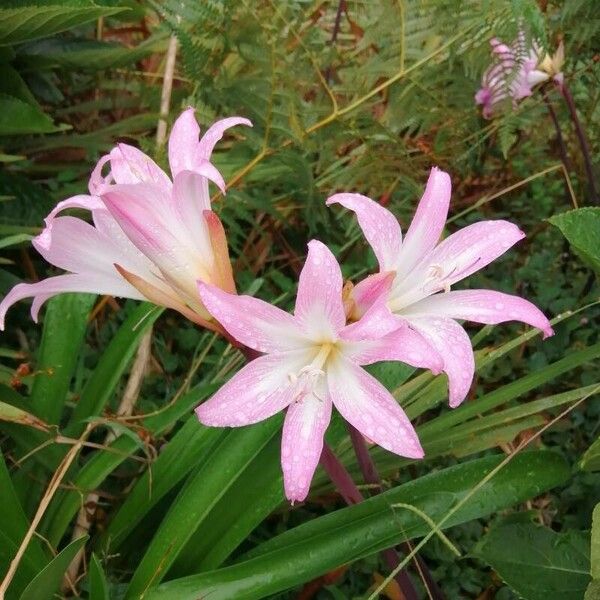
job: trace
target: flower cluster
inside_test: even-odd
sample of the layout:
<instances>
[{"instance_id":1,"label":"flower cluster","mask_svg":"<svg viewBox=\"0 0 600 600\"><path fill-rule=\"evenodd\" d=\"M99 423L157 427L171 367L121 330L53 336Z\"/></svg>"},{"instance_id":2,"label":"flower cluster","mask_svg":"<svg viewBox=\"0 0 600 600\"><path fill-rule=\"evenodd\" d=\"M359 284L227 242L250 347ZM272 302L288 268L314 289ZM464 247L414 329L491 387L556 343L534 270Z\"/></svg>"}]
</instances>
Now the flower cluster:
<instances>
[{"instance_id":1,"label":"flower cluster","mask_svg":"<svg viewBox=\"0 0 600 600\"><path fill-rule=\"evenodd\" d=\"M562 66L564 61L564 47L562 41L553 57L543 52L539 43L534 40L528 45L522 29L515 40L509 46L496 38L489 40L492 47L492 63L484 73L482 77L482 86L475 95L475 103L482 106L482 113L485 118L491 118L496 110L506 101L511 100L514 107L522 99L531 95L535 86L550 80L561 86L563 82Z\"/></svg>"},{"instance_id":2,"label":"flower cluster","mask_svg":"<svg viewBox=\"0 0 600 600\"><path fill-rule=\"evenodd\" d=\"M89 194L64 200L49 214L44 231L33 242L46 261L69 272L37 283L17 285L0 303L0 326L9 307L21 298L34 297L32 312L34 320L45 299L65 291L92 292L147 300L175 309L198 324L217 330L262 355L251 361L196 410L199 421L209 426L234 427L253 424L286 409L281 456L286 496L293 502L305 499L322 450L333 407L369 440L401 456L417 459L424 455L416 433L403 409L383 385L361 367L380 361L400 361L448 376L450 406L456 407L465 399L474 377L474 359L469 337L457 320L493 324L517 319L552 335L550 323L537 307L522 298L488 290L451 290L454 284L495 260L525 235L513 224L502 220L477 222L440 241L449 208L451 187L449 175L433 167L414 218L403 239L396 216L376 202L355 192L335 194L326 201L328 205L338 204L354 212L379 264L379 271L346 290L338 262L328 247L316 239L309 242L306 262L300 275L293 315L257 298L236 294L225 235L218 217L210 210L209 180L224 190L223 178L209 160L214 146L228 126L251 123L239 117L217 121L202 138L191 108L177 119L169 140L170 179L149 157L133 147L121 144L100 160L90 179ZM70 216L56 216L67 207L91 210L93 224ZM111 169L104 177L101 172L107 163Z\"/></svg>"}]
</instances>

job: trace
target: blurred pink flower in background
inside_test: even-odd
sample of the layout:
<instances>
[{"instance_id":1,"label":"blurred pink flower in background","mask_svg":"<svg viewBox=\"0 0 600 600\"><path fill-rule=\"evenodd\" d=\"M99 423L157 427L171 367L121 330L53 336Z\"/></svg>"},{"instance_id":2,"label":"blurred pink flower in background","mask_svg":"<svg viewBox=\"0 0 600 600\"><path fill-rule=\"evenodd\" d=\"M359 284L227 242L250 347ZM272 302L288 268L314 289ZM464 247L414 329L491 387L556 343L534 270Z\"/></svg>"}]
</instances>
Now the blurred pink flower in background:
<instances>
[{"instance_id":1,"label":"blurred pink flower in background","mask_svg":"<svg viewBox=\"0 0 600 600\"><path fill-rule=\"evenodd\" d=\"M33 241L34 247L49 263L68 272L36 283L16 285L0 303L0 328L4 328L4 320L8 308L21 299L33 297L32 316L36 321L41 305L52 296L66 292L89 292L150 301L177 310L195 322L213 328L210 315L199 301L196 285L198 280L209 282L228 291L235 291L225 235L219 219L211 209L208 181L215 183L224 193L225 182L210 160L213 149L227 128L239 124L252 125L246 118L234 117L219 121L210 127L201 139L192 108L183 112L174 125L169 139L168 154L173 181L149 156L128 144L119 144L98 162L90 177L88 195L79 195L60 202L45 220L45 229ZM90 210L93 224L72 216L56 216L64 210L74 208ZM110 168L106 176L101 173L106 165Z\"/></svg>"},{"instance_id":2,"label":"blurred pink flower in background","mask_svg":"<svg viewBox=\"0 0 600 600\"><path fill-rule=\"evenodd\" d=\"M534 41L527 43L524 32L520 31L516 39L509 46L496 38L489 40L492 47L492 63L484 73L482 77L482 86L475 95L475 103L482 106L482 113L485 118L491 118L495 110L506 100L511 100L513 107L520 100L531 95L535 86L552 79L560 86L563 81L562 67L564 60L564 47L562 41L554 55L544 54L539 44Z\"/></svg>"},{"instance_id":3,"label":"blurred pink flower in background","mask_svg":"<svg viewBox=\"0 0 600 600\"><path fill-rule=\"evenodd\" d=\"M492 290L477 290L451 291L451 286L486 266L505 252L525 235L516 225L503 220L483 221L467 226L439 242L447 217L451 192L450 176L434 167L412 222L403 240L398 220L391 212L376 202L360 194L346 193L335 194L326 201L328 205L337 203L355 212L360 226L378 261L380 272L361 281L352 291L353 304L351 317L359 318L383 299L389 311L387 317L401 325L412 329L426 339L433 353L439 354L443 359L443 370L448 376L450 406L456 407L465 399L472 382L475 364L470 339L456 319L492 324L513 320L521 321L543 330L545 338L553 333L550 323L540 310L525 299ZM380 311L381 320L386 319L384 311Z\"/></svg>"}]
</instances>

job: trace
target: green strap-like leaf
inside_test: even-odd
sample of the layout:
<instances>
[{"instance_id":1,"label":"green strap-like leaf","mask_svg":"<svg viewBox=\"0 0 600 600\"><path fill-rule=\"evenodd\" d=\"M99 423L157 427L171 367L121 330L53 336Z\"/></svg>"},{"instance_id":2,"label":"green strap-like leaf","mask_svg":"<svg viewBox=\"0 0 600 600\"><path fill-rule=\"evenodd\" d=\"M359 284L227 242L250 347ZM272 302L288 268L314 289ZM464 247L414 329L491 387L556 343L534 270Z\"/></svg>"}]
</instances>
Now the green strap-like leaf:
<instances>
[{"instance_id":1,"label":"green strap-like leaf","mask_svg":"<svg viewBox=\"0 0 600 600\"><path fill-rule=\"evenodd\" d=\"M282 534L260 546L239 563L222 569L171 581L157 587L144 596L145 600L194 600L205 597L214 600L258 600L318 576L346 563L368 556L407 539L422 536L430 531L427 523L416 512L392 508L394 503L408 503L437 522L501 462L502 457L486 457L435 472L360 503L312 520ZM519 454L483 486L444 523L444 528L484 516L523 501L564 482L569 476L569 468L561 456L551 452L539 451Z\"/></svg>"},{"instance_id":2,"label":"green strap-like leaf","mask_svg":"<svg viewBox=\"0 0 600 600\"><path fill-rule=\"evenodd\" d=\"M108 584L101 564L96 555L97 554L92 553L89 569L89 600L109 600L109 595Z\"/></svg>"},{"instance_id":3,"label":"green strap-like leaf","mask_svg":"<svg viewBox=\"0 0 600 600\"><path fill-rule=\"evenodd\" d=\"M68 567L77 553L84 545L88 538L84 536L72 542L61 552L42 570L36 575L21 595L19 600L47 600L53 598L54 594L58 591Z\"/></svg>"},{"instance_id":4,"label":"green strap-like leaf","mask_svg":"<svg viewBox=\"0 0 600 600\"><path fill-rule=\"evenodd\" d=\"M51 299L48 303L44 320L43 333L36 366L38 373L35 378L31 394L32 411L39 417L49 423L58 424L61 417L78 360L81 355L81 348L87 328L89 313L94 304L96 296L88 294L62 294Z\"/></svg>"},{"instance_id":5,"label":"green strap-like leaf","mask_svg":"<svg viewBox=\"0 0 600 600\"><path fill-rule=\"evenodd\" d=\"M253 426L230 430L205 462L187 482L175 500L154 536L130 583L126 598L138 598L143 591L161 581L198 526L220 500L239 475L256 457L281 427L281 414Z\"/></svg>"}]
</instances>

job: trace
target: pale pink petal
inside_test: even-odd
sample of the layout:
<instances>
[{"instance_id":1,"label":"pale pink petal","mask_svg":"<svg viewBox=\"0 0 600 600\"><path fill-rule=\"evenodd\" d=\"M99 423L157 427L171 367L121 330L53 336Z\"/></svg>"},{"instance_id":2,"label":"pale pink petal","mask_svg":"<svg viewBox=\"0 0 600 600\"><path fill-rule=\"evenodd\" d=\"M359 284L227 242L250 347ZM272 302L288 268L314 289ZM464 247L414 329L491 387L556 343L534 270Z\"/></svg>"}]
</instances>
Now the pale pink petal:
<instances>
[{"instance_id":1,"label":"pale pink petal","mask_svg":"<svg viewBox=\"0 0 600 600\"><path fill-rule=\"evenodd\" d=\"M205 178L195 172L183 170L175 178L173 188L173 200L174 208L182 222L188 230L190 237L202 254L208 256L212 252L206 222L203 215L205 210L210 210L210 198L208 192L208 188Z\"/></svg>"},{"instance_id":2,"label":"pale pink petal","mask_svg":"<svg viewBox=\"0 0 600 600\"><path fill-rule=\"evenodd\" d=\"M156 269L154 265L131 241L125 234L123 230L102 202L102 208L93 211L93 219L95 228L108 239L113 248L114 254L110 264L117 263L128 270L133 272L156 285L159 285L159 279L155 273Z\"/></svg>"},{"instance_id":3,"label":"pale pink petal","mask_svg":"<svg viewBox=\"0 0 600 600\"><path fill-rule=\"evenodd\" d=\"M331 363L327 372L327 383L332 402L343 417L365 436L382 447L399 455L411 458L423 458L423 451L416 433L406 414L384 386L360 367L347 359L340 357Z\"/></svg>"},{"instance_id":4,"label":"pale pink petal","mask_svg":"<svg viewBox=\"0 0 600 600\"><path fill-rule=\"evenodd\" d=\"M527 73L527 82L529 86L533 87L548 80L550 77L546 72L534 69Z\"/></svg>"},{"instance_id":5,"label":"pale pink petal","mask_svg":"<svg viewBox=\"0 0 600 600\"><path fill-rule=\"evenodd\" d=\"M200 160L194 168L194 172L215 183L222 193L225 193L226 185L224 180L221 174L216 167L209 162L204 160ZM208 186L206 189L208 190Z\"/></svg>"},{"instance_id":6,"label":"pale pink petal","mask_svg":"<svg viewBox=\"0 0 600 600\"><path fill-rule=\"evenodd\" d=\"M388 210L376 202L363 195L354 193L338 193L328 198L325 204L329 205L337 203L355 212L360 226L368 242L372 247L378 261L381 271L396 270L398 257L401 248L402 238L400 226L395 216Z\"/></svg>"},{"instance_id":7,"label":"pale pink petal","mask_svg":"<svg viewBox=\"0 0 600 600\"><path fill-rule=\"evenodd\" d=\"M437 374L443 370L444 360L437 350L417 331L404 322L399 328L378 339L370 339L347 341L342 347L343 355L359 365L366 365L382 361L399 361L415 367L428 369ZM345 339L344 332L340 336Z\"/></svg>"},{"instance_id":8,"label":"pale pink petal","mask_svg":"<svg viewBox=\"0 0 600 600\"><path fill-rule=\"evenodd\" d=\"M195 117L195 110L190 107L183 112L175 122L172 128L168 144L168 153L170 168L174 179L181 170L193 170L195 164L199 139L200 129Z\"/></svg>"},{"instance_id":9,"label":"pale pink petal","mask_svg":"<svg viewBox=\"0 0 600 600\"><path fill-rule=\"evenodd\" d=\"M351 298L353 302L353 306L351 312L351 316L356 319L360 318L371 306L381 298L388 295L393 281L395 277L395 272L390 271L373 274L367 277L354 286L351 293Z\"/></svg>"},{"instance_id":10,"label":"pale pink petal","mask_svg":"<svg viewBox=\"0 0 600 600\"><path fill-rule=\"evenodd\" d=\"M308 253L305 264L300 274L294 315L308 336L319 341L326 337L334 337L345 324L346 320L342 297L343 280L339 264L329 249L322 243L316 240L311 240L308 245Z\"/></svg>"},{"instance_id":11,"label":"pale pink petal","mask_svg":"<svg viewBox=\"0 0 600 600\"><path fill-rule=\"evenodd\" d=\"M132 184L145 182L157 185L163 189L167 194L170 189L171 185L170 179L162 169L148 156L140 150L127 144L121 143L110 152L110 159L111 173L116 184Z\"/></svg>"},{"instance_id":12,"label":"pale pink petal","mask_svg":"<svg viewBox=\"0 0 600 600\"><path fill-rule=\"evenodd\" d=\"M330 421L332 404L326 393L319 397L309 394L293 402L288 407L283 427L282 438L281 461L283 472L286 497L293 503L303 501L307 496L313 476L319 461L323 446L325 433Z\"/></svg>"},{"instance_id":13,"label":"pale pink petal","mask_svg":"<svg viewBox=\"0 0 600 600\"><path fill-rule=\"evenodd\" d=\"M294 387L290 382L290 375L295 373L308 364L309 357L306 351L297 351L279 354L271 354L257 358L246 365L217 391L211 398L196 408L196 414L201 423L211 426L241 426L259 422L272 416L290 404L294 398Z\"/></svg>"},{"instance_id":14,"label":"pale pink petal","mask_svg":"<svg viewBox=\"0 0 600 600\"><path fill-rule=\"evenodd\" d=\"M516 225L504 220L478 222L461 229L444 240L432 251L420 266L441 266L441 276L450 285L467 277L471 274L483 268L503 254L517 242L526 236Z\"/></svg>"},{"instance_id":15,"label":"pale pink petal","mask_svg":"<svg viewBox=\"0 0 600 600\"><path fill-rule=\"evenodd\" d=\"M251 121L245 118L235 116L223 119L216 122L210 127L202 137L199 143L198 148L199 156L207 161L210 160L214 147L222 138L224 133L227 129L237 125L244 125L252 127Z\"/></svg>"},{"instance_id":16,"label":"pale pink petal","mask_svg":"<svg viewBox=\"0 0 600 600\"><path fill-rule=\"evenodd\" d=\"M109 185L113 182L113 178L110 172L105 176L102 175L102 171L105 165L110 162L111 158L110 153L101 157L97 163L91 174L88 185L88 189L91 195L95 196L99 195L105 186Z\"/></svg>"},{"instance_id":17,"label":"pale pink petal","mask_svg":"<svg viewBox=\"0 0 600 600\"><path fill-rule=\"evenodd\" d=\"M260 352L278 352L306 347L307 343L298 325L293 317L284 311L260 299L249 296L240 296L228 293L214 286L199 282L198 287L201 300L209 312L232 336L243 344Z\"/></svg>"},{"instance_id":18,"label":"pale pink petal","mask_svg":"<svg viewBox=\"0 0 600 600\"><path fill-rule=\"evenodd\" d=\"M439 240L445 225L451 196L451 180L447 173L434 167L431 171L424 193L419 203L414 217L406 234L398 262L398 272L403 273L408 273L422 257L434 248Z\"/></svg>"},{"instance_id":19,"label":"pale pink petal","mask_svg":"<svg viewBox=\"0 0 600 600\"><path fill-rule=\"evenodd\" d=\"M390 311L385 302L385 296L377 300L365 313L359 320L344 327L340 332L340 338L350 341L373 340L377 340L391 332L405 325L404 321Z\"/></svg>"},{"instance_id":20,"label":"pale pink petal","mask_svg":"<svg viewBox=\"0 0 600 600\"><path fill-rule=\"evenodd\" d=\"M93 211L105 208L102 202L97 196L81 195L77 195L58 203L45 219L45 227L41 234L37 235L37 243L42 247L49 247L51 240L53 222L57 214L64 210L69 209L76 208Z\"/></svg>"},{"instance_id":21,"label":"pale pink petal","mask_svg":"<svg viewBox=\"0 0 600 600\"><path fill-rule=\"evenodd\" d=\"M44 302L55 295L68 292L103 294L136 299L145 299L142 295L122 278L115 269L113 277L103 273L67 274L49 278L39 282L31 284L21 283L12 288L9 293L5 296L0 304L0 330L3 330L6 313L13 304L25 298L33 297L34 301L31 312L33 320L37 322L38 312Z\"/></svg>"},{"instance_id":22,"label":"pale pink petal","mask_svg":"<svg viewBox=\"0 0 600 600\"><path fill-rule=\"evenodd\" d=\"M452 408L456 407L465 399L473 380L475 365L471 342L467 334L461 326L452 319L428 315L424 316L411 316L406 318L412 327L418 331L438 352L442 356L444 363L443 371L447 374L449 386L449 403Z\"/></svg>"},{"instance_id":23,"label":"pale pink petal","mask_svg":"<svg viewBox=\"0 0 600 600\"><path fill-rule=\"evenodd\" d=\"M132 185L115 185L105 190L101 197L106 206L131 242L159 268L163 277L182 289L190 299L197 296L196 280L210 281L210 272L212 268L212 255L203 255L198 252L196 243L186 225L175 212L171 198L165 199L160 187L146 182Z\"/></svg>"},{"instance_id":24,"label":"pale pink petal","mask_svg":"<svg viewBox=\"0 0 600 600\"><path fill-rule=\"evenodd\" d=\"M426 298L404 310L402 315L426 315L430 314L488 324L496 324L514 320L526 323L543 331L545 337L552 335L553 331L550 323L543 313L532 303L520 297L489 290L463 290L437 294Z\"/></svg>"},{"instance_id":25,"label":"pale pink petal","mask_svg":"<svg viewBox=\"0 0 600 600\"><path fill-rule=\"evenodd\" d=\"M50 237L44 237L41 241L39 236L32 241L33 245L46 261L59 268L77 273L100 272L110 275L116 275L113 264L120 258L114 251L114 247L104 235L89 223L74 217L67 216L54 218Z\"/></svg>"}]
</instances>

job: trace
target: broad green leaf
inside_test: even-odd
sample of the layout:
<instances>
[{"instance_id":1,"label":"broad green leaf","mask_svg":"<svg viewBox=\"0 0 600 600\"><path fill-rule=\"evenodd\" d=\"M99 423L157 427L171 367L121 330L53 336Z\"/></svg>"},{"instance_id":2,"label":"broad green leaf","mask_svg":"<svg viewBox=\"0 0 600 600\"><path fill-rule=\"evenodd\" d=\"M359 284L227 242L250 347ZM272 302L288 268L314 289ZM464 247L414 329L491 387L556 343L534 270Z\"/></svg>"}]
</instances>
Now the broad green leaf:
<instances>
[{"instance_id":1,"label":"broad green leaf","mask_svg":"<svg viewBox=\"0 0 600 600\"><path fill-rule=\"evenodd\" d=\"M40 418L51 424L57 424L60 420L77 363L80 357L88 322L88 315L95 302L96 296L88 294L62 294L49 300L44 319L43 333L36 368L40 372L35 377L31 395L32 410Z\"/></svg>"},{"instance_id":2,"label":"broad green leaf","mask_svg":"<svg viewBox=\"0 0 600 600\"><path fill-rule=\"evenodd\" d=\"M0 9L0 45L14 44L51 35L100 18L117 14L127 9L119 8L93 6L81 7L66 5L56 5L38 6L33 5L16 8L8 8Z\"/></svg>"},{"instance_id":3,"label":"broad green leaf","mask_svg":"<svg viewBox=\"0 0 600 600\"><path fill-rule=\"evenodd\" d=\"M13 96L11 96L0 92L0 135L21 135L39 133L49 133L62 130L62 128L55 126L51 118L38 107Z\"/></svg>"},{"instance_id":4,"label":"broad green leaf","mask_svg":"<svg viewBox=\"0 0 600 600\"><path fill-rule=\"evenodd\" d=\"M584 454L580 462L580 466L583 470L590 471L596 471L600 470L600 437L593 442Z\"/></svg>"},{"instance_id":5,"label":"broad green leaf","mask_svg":"<svg viewBox=\"0 0 600 600\"><path fill-rule=\"evenodd\" d=\"M9 236L0 239L0 249L20 244L31 241L32 236L28 234L17 234Z\"/></svg>"},{"instance_id":6,"label":"broad green leaf","mask_svg":"<svg viewBox=\"0 0 600 600\"><path fill-rule=\"evenodd\" d=\"M54 595L59 589L69 565L77 553L85 544L89 537L85 536L72 542L63 550L42 570L37 574L24 591L20 597L20 600L47 600L54 597Z\"/></svg>"},{"instance_id":7,"label":"broad green leaf","mask_svg":"<svg viewBox=\"0 0 600 600\"><path fill-rule=\"evenodd\" d=\"M495 456L468 462L435 472L357 504L309 521L262 544L234 565L221 569L167 582L144 595L146 600L196 600L201 597L209 597L213 600L258 600L309 580L344 564L363 558L408 539L425 535L429 532L429 525L415 512L392 507L396 503L411 504L438 522L480 482L489 472L500 464L502 457ZM569 476L569 469L563 458L555 453L541 451L518 454L489 481L478 489L444 524L445 528L481 517L523 501L564 482Z\"/></svg>"},{"instance_id":8,"label":"broad green leaf","mask_svg":"<svg viewBox=\"0 0 600 600\"><path fill-rule=\"evenodd\" d=\"M108 584L106 578L103 568L95 553L92 553L89 568L89 600L109 600Z\"/></svg>"},{"instance_id":9,"label":"broad green leaf","mask_svg":"<svg viewBox=\"0 0 600 600\"><path fill-rule=\"evenodd\" d=\"M231 430L211 453L207 460L188 480L168 511L133 576L127 591L126 598L137 598L145 589L161 581L194 532L240 474L260 452L281 427L281 414L261 423L248 427Z\"/></svg>"},{"instance_id":10,"label":"broad green leaf","mask_svg":"<svg viewBox=\"0 0 600 600\"><path fill-rule=\"evenodd\" d=\"M574 249L581 257L584 261L598 273L600 273L600 207L585 207L554 216L549 219L550 223L558 227Z\"/></svg>"},{"instance_id":11,"label":"broad green leaf","mask_svg":"<svg viewBox=\"0 0 600 600\"><path fill-rule=\"evenodd\" d=\"M473 554L492 567L500 576L518 595L526 600L547 600L551 598L560 598L566 600L580 600L583 596L590 579L589 533L575 531L555 532L550 529L531 523L514 523L496 526L477 545Z\"/></svg>"}]
</instances>

